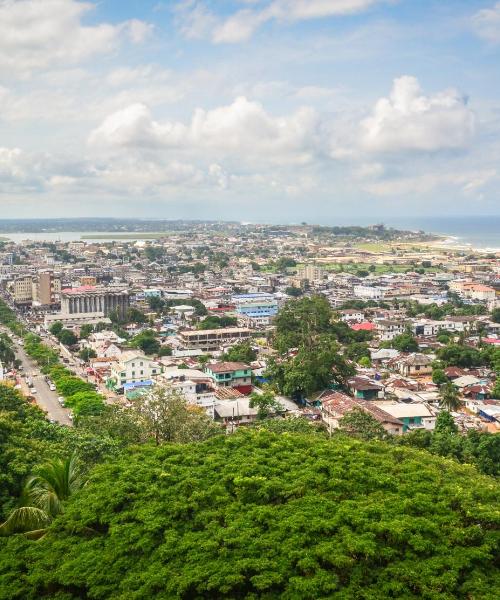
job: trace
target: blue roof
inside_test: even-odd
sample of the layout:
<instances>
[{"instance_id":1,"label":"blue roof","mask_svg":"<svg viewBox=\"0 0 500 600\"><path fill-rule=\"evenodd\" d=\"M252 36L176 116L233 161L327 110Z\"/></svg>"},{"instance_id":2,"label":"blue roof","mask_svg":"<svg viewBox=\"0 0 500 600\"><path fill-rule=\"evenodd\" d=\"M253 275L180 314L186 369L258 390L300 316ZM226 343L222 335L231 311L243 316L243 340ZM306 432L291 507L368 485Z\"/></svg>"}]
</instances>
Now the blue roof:
<instances>
[{"instance_id":1,"label":"blue roof","mask_svg":"<svg viewBox=\"0 0 500 600\"><path fill-rule=\"evenodd\" d=\"M146 380L144 381L138 382L134 382L126 383L123 385L124 391L132 390L138 388L144 387L148 387L153 385L153 381L151 380Z\"/></svg>"}]
</instances>

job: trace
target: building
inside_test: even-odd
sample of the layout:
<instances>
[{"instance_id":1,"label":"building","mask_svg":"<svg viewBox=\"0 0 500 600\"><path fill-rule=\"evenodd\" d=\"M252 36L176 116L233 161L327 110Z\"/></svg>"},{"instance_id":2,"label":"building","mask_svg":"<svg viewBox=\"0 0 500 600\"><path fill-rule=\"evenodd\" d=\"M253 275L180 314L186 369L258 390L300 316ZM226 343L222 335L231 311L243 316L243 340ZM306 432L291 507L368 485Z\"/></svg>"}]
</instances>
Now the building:
<instances>
[{"instance_id":1,"label":"building","mask_svg":"<svg viewBox=\"0 0 500 600\"><path fill-rule=\"evenodd\" d=\"M436 419L436 415L427 403L415 402L408 403L404 402L399 403L386 403L379 405L384 411L403 422L403 432L413 429L421 429L434 430Z\"/></svg>"},{"instance_id":2,"label":"building","mask_svg":"<svg viewBox=\"0 0 500 600\"><path fill-rule=\"evenodd\" d=\"M375 287L363 285L356 285L353 289L354 296L363 299L378 300L383 299L386 291L378 287Z\"/></svg>"},{"instance_id":3,"label":"building","mask_svg":"<svg viewBox=\"0 0 500 600\"><path fill-rule=\"evenodd\" d=\"M388 366L396 369L402 376L410 377L428 375L432 373L432 366L433 358L427 355L419 353L411 353L413 354L399 356L388 363Z\"/></svg>"},{"instance_id":4,"label":"building","mask_svg":"<svg viewBox=\"0 0 500 600\"><path fill-rule=\"evenodd\" d=\"M61 295L61 312L68 315L83 313L101 313L108 317L111 312L117 311L120 316L124 317L129 305L129 294L127 290L114 290L104 287L83 286L76 288L71 288L62 290Z\"/></svg>"},{"instance_id":5,"label":"building","mask_svg":"<svg viewBox=\"0 0 500 600\"><path fill-rule=\"evenodd\" d=\"M245 363L235 362L218 362L206 365L205 371L217 387L230 387L235 388L240 392L244 394L252 392L251 367Z\"/></svg>"},{"instance_id":6,"label":"building","mask_svg":"<svg viewBox=\"0 0 500 600\"><path fill-rule=\"evenodd\" d=\"M326 278L326 271L320 267L313 265L305 265L298 268L297 273L297 278L300 280L306 281L314 283L322 281Z\"/></svg>"},{"instance_id":7,"label":"building","mask_svg":"<svg viewBox=\"0 0 500 600\"><path fill-rule=\"evenodd\" d=\"M381 424L386 431L394 435L402 435L403 431L403 422L374 404L370 402L362 402L348 396L340 392L333 391L321 394L321 410L322 418L326 425L331 429L337 429L341 418L353 410L357 409L365 411Z\"/></svg>"},{"instance_id":8,"label":"building","mask_svg":"<svg viewBox=\"0 0 500 600\"><path fill-rule=\"evenodd\" d=\"M161 372L161 367L158 363L142 354L134 352L123 352L120 356L118 361L111 366L110 377L108 380L108 386L114 388L120 388L127 384L145 382L150 381L158 376Z\"/></svg>"},{"instance_id":9,"label":"building","mask_svg":"<svg viewBox=\"0 0 500 600\"><path fill-rule=\"evenodd\" d=\"M35 288L37 293L33 295L33 300L37 301L42 305L47 306L59 303L61 290L61 280L57 277L55 277L53 271L46 271L39 274L37 283Z\"/></svg>"},{"instance_id":10,"label":"building","mask_svg":"<svg viewBox=\"0 0 500 600\"><path fill-rule=\"evenodd\" d=\"M27 276L23 276L19 277L14 280L12 288L12 292L14 303L18 305L25 304L31 304L33 299L33 279L31 275Z\"/></svg>"},{"instance_id":11,"label":"building","mask_svg":"<svg viewBox=\"0 0 500 600\"><path fill-rule=\"evenodd\" d=\"M381 341L390 341L401 334L405 333L406 328L406 324L403 322L385 319L381 319L376 322L377 333Z\"/></svg>"},{"instance_id":12,"label":"building","mask_svg":"<svg viewBox=\"0 0 500 600\"><path fill-rule=\"evenodd\" d=\"M364 312L357 309L347 309L339 311L341 321L346 322L349 324L354 323L358 323L356 324L362 323L365 319Z\"/></svg>"},{"instance_id":13,"label":"building","mask_svg":"<svg viewBox=\"0 0 500 600\"><path fill-rule=\"evenodd\" d=\"M254 293L252 294L237 295L232 297L231 302L235 307L236 312L238 316L243 318L248 324L256 326L264 326L269 325L271 321L276 315L278 311L278 303L276 299L272 294L262 293Z\"/></svg>"},{"instance_id":14,"label":"building","mask_svg":"<svg viewBox=\"0 0 500 600\"><path fill-rule=\"evenodd\" d=\"M232 328L223 328L211 330L187 330L179 332L179 339L183 347L188 350L201 350L204 352L214 352L219 350L223 345L230 344L242 341L247 340L251 337L251 330L247 328L230 327Z\"/></svg>"}]
</instances>

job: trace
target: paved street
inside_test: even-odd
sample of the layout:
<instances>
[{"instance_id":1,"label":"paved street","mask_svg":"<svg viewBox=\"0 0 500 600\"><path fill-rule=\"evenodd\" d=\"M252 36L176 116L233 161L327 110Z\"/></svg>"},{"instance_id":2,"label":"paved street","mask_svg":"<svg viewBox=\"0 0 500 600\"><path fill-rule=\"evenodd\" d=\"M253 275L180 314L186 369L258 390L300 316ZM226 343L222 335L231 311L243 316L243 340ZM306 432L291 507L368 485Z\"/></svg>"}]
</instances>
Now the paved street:
<instances>
[{"instance_id":1,"label":"paved street","mask_svg":"<svg viewBox=\"0 0 500 600\"><path fill-rule=\"evenodd\" d=\"M48 417L62 424L71 426L72 422L69 416L69 410L61 407L58 401L58 396L57 392L52 392L49 388L43 376L35 363L26 354L22 346L15 343L15 350L17 358L22 361L23 369L23 375L27 374L31 376L37 393L33 394L37 403L43 410L47 412ZM23 378L23 392L30 393L28 390Z\"/></svg>"}]
</instances>

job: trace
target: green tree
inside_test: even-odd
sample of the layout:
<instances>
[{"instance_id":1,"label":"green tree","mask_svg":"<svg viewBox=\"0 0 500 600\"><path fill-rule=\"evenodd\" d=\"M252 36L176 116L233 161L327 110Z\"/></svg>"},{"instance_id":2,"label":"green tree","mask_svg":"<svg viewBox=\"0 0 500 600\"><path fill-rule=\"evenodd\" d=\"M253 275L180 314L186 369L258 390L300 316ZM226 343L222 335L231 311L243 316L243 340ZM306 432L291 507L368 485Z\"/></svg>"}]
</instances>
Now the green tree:
<instances>
[{"instance_id":1,"label":"green tree","mask_svg":"<svg viewBox=\"0 0 500 600\"><path fill-rule=\"evenodd\" d=\"M227 352L224 357L224 360L237 362L250 363L256 360L257 356L257 352L251 346L250 342L241 342L232 346Z\"/></svg>"},{"instance_id":2,"label":"green tree","mask_svg":"<svg viewBox=\"0 0 500 600\"><path fill-rule=\"evenodd\" d=\"M438 369L433 369L432 374L432 379L433 383L439 386L443 384L448 382L449 380L445 373L443 369L437 368Z\"/></svg>"},{"instance_id":3,"label":"green tree","mask_svg":"<svg viewBox=\"0 0 500 600\"><path fill-rule=\"evenodd\" d=\"M474 467L461 465L403 445L363 441L339 435L330 440L306 434L274 434L264 430L264 420L258 429L248 429L229 436L221 435L202 443L146 445L95 468L87 484L70 498L41 544L14 535L3 542L0 564L0 592L5 599L28 600L56 597L72 600L79 598L216 598L222 600L238 598L340 598L471 599L492 600L497 596L499 543L496 529L499 483L492 478L480 475Z\"/></svg>"},{"instance_id":4,"label":"green tree","mask_svg":"<svg viewBox=\"0 0 500 600\"><path fill-rule=\"evenodd\" d=\"M91 359L97 357L97 353L91 348L85 347L87 348L83 348L79 353L79 357L85 362L87 362Z\"/></svg>"},{"instance_id":5,"label":"green tree","mask_svg":"<svg viewBox=\"0 0 500 600\"><path fill-rule=\"evenodd\" d=\"M59 334L58 337L59 341L63 344L67 346L71 346L77 344L78 340L77 336L72 331L67 329L63 329Z\"/></svg>"},{"instance_id":6,"label":"green tree","mask_svg":"<svg viewBox=\"0 0 500 600\"><path fill-rule=\"evenodd\" d=\"M206 439L221 432L220 427L211 420L202 409L194 405L188 405L183 395L173 388L156 386L132 401L132 409L135 413L141 425L155 441L157 445L164 442L185 442Z\"/></svg>"},{"instance_id":7,"label":"green tree","mask_svg":"<svg viewBox=\"0 0 500 600\"><path fill-rule=\"evenodd\" d=\"M80 327L79 335L80 339L86 339L92 334L94 330L94 326L90 324L85 324Z\"/></svg>"},{"instance_id":8,"label":"green tree","mask_svg":"<svg viewBox=\"0 0 500 600\"><path fill-rule=\"evenodd\" d=\"M460 409L462 405L462 401L460 399L458 391L454 384L450 382L448 382L441 385L439 392L440 397L439 402L440 407L448 411L456 411Z\"/></svg>"},{"instance_id":9,"label":"green tree","mask_svg":"<svg viewBox=\"0 0 500 600\"><path fill-rule=\"evenodd\" d=\"M26 532L30 538L37 539L44 535L47 527L54 518L64 511L64 502L69 499L71 495L81 487L82 482L75 455L67 459L54 459L38 467L33 475L28 478L24 487L19 507L12 511L8 518L0 527L0 535L9 535L20 532Z\"/></svg>"},{"instance_id":10,"label":"green tree","mask_svg":"<svg viewBox=\"0 0 500 600\"><path fill-rule=\"evenodd\" d=\"M500 323L500 308L494 308L491 314L491 320L495 323Z\"/></svg>"},{"instance_id":11,"label":"green tree","mask_svg":"<svg viewBox=\"0 0 500 600\"><path fill-rule=\"evenodd\" d=\"M361 408L355 407L339 419L339 431L353 437L364 440L381 440L387 438L387 433L381 424L370 414Z\"/></svg>"},{"instance_id":12,"label":"green tree","mask_svg":"<svg viewBox=\"0 0 500 600\"><path fill-rule=\"evenodd\" d=\"M141 349L144 353L150 355L159 353L160 348L160 344L156 337L156 332L150 329L143 331L129 341L130 346Z\"/></svg>"},{"instance_id":13,"label":"green tree","mask_svg":"<svg viewBox=\"0 0 500 600\"><path fill-rule=\"evenodd\" d=\"M407 332L394 337L391 343L392 347L396 349L401 352L407 352L409 353L414 352L418 352L419 348L418 342L415 338L410 332Z\"/></svg>"},{"instance_id":14,"label":"green tree","mask_svg":"<svg viewBox=\"0 0 500 600\"><path fill-rule=\"evenodd\" d=\"M284 412L284 409L280 402L276 399L274 393L269 388L261 393L254 392L250 396L250 401L249 406L253 408L257 407L258 411L258 419L264 419L268 418L272 415L278 415Z\"/></svg>"},{"instance_id":15,"label":"green tree","mask_svg":"<svg viewBox=\"0 0 500 600\"><path fill-rule=\"evenodd\" d=\"M57 337L58 337L64 327L62 322L60 321L56 321L50 326L49 330L51 334Z\"/></svg>"}]
</instances>

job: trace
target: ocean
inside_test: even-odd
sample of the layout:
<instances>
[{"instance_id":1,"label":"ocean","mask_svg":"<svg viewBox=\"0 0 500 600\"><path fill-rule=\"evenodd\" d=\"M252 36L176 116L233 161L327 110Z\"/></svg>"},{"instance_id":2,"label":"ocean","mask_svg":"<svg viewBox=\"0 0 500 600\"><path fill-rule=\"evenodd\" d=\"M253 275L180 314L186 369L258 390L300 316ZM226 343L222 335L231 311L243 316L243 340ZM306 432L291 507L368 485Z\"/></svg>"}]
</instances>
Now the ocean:
<instances>
[{"instance_id":1,"label":"ocean","mask_svg":"<svg viewBox=\"0 0 500 600\"><path fill-rule=\"evenodd\" d=\"M398 218L383 219L383 222L388 226L404 229L415 230L423 230L429 233L434 233L456 238L456 243L462 245L467 244L474 248L489 249L500 251L500 216L465 216L463 217L416 217L408 218L404 217Z\"/></svg>"}]
</instances>

